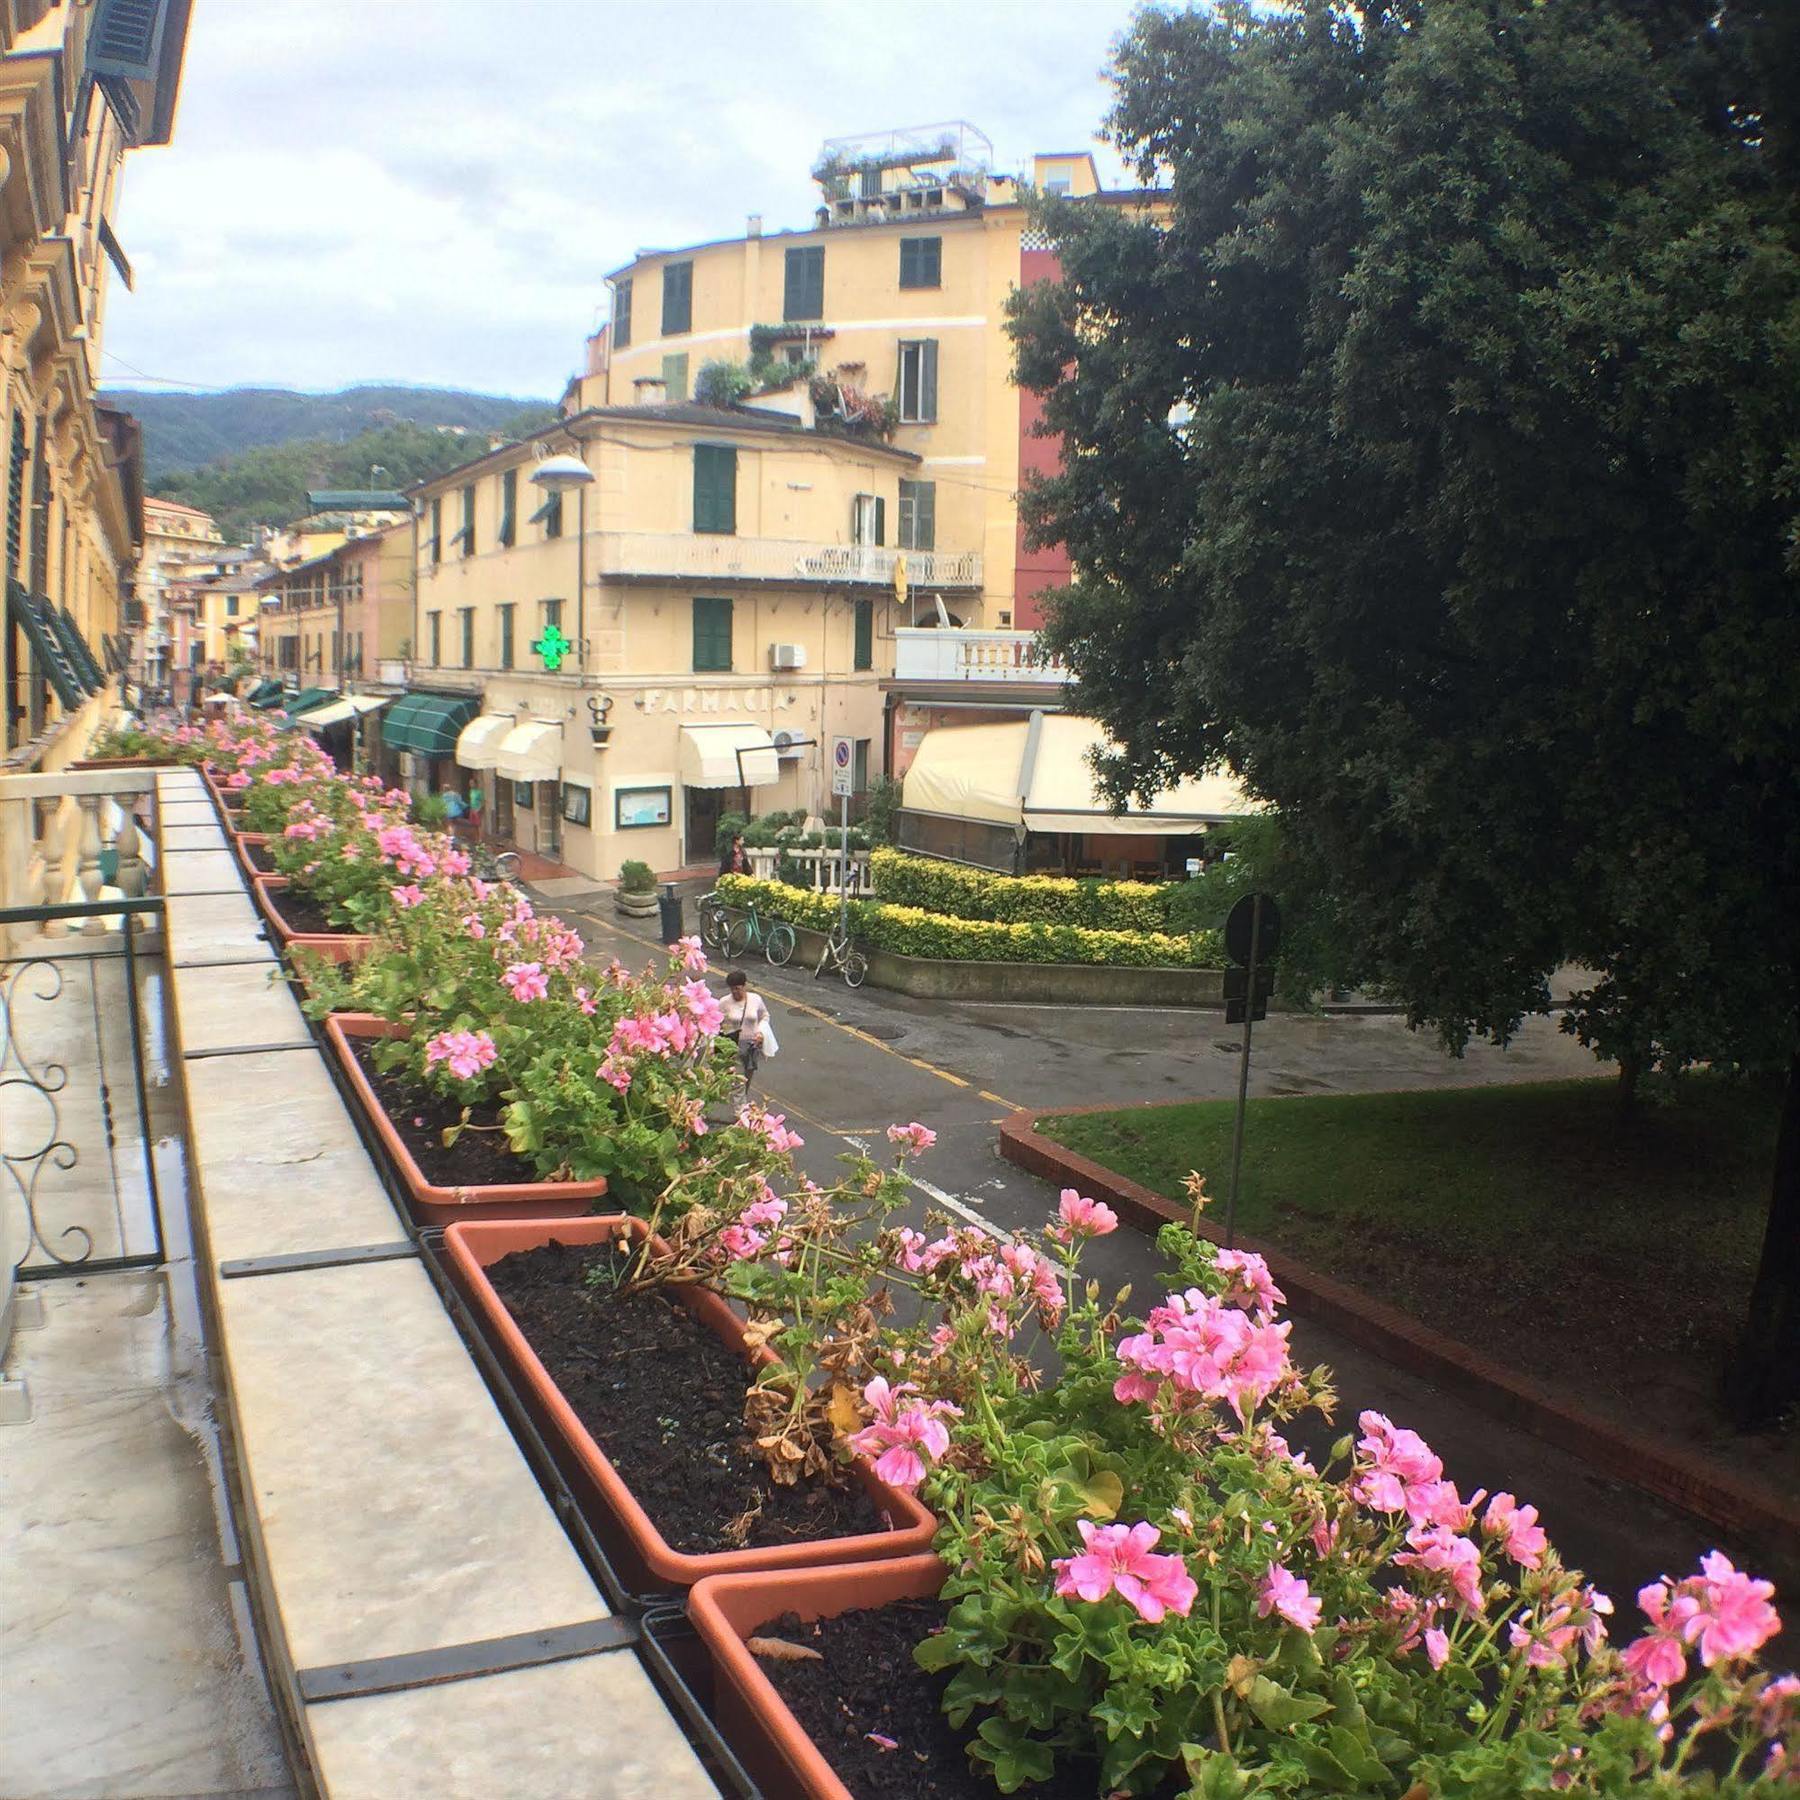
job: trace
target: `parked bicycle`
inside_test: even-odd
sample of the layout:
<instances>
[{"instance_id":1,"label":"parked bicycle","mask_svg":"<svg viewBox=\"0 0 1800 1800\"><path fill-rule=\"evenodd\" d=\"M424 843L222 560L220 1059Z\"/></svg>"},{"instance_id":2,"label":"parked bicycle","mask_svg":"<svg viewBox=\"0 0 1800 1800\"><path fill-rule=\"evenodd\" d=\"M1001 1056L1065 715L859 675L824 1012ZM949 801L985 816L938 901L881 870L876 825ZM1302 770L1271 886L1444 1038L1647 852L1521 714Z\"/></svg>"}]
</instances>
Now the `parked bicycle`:
<instances>
[{"instance_id":1,"label":"parked bicycle","mask_svg":"<svg viewBox=\"0 0 1800 1800\"><path fill-rule=\"evenodd\" d=\"M738 959L751 949L761 947L769 964L778 966L785 965L792 957L796 944L795 932L791 925L779 920L765 920L753 901L747 904L745 916L731 925L725 946L728 957Z\"/></svg>"},{"instance_id":2,"label":"parked bicycle","mask_svg":"<svg viewBox=\"0 0 1800 1800\"><path fill-rule=\"evenodd\" d=\"M696 903L700 934L703 943L710 948L725 952L730 932L730 918L724 902L716 891L710 891L699 897Z\"/></svg>"},{"instance_id":3,"label":"parked bicycle","mask_svg":"<svg viewBox=\"0 0 1800 1800\"><path fill-rule=\"evenodd\" d=\"M829 969L833 972L841 972L848 987L853 989L861 986L868 973L868 963L865 955L856 945L842 924L833 927L827 938L814 974L816 980Z\"/></svg>"},{"instance_id":4,"label":"parked bicycle","mask_svg":"<svg viewBox=\"0 0 1800 1800\"><path fill-rule=\"evenodd\" d=\"M518 878L522 865L522 858L517 851L503 851L494 854L492 859L493 878L510 883Z\"/></svg>"}]
</instances>

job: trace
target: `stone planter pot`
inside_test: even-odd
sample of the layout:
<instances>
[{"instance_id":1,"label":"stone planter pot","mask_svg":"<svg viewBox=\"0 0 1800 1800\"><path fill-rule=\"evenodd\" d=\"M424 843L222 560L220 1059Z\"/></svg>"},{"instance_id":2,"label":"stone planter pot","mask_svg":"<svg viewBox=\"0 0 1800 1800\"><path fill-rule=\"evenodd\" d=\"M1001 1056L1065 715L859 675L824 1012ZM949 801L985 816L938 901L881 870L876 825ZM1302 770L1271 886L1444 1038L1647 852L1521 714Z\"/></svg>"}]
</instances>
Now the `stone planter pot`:
<instances>
[{"instance_id":1,"label":"stone planter pot","mask_svg":"<svg viewBox=\"0 0 1800 1800\"><path fill-rule=\"evenodd\" d=\"M920 1554L880 1563L812 1568L773 1575L752 1573L717 1576L701 1580L687 1595L687 1609L713 1666L713 1716L726 1740L764 1792L808 1800L855 1800L809 1735L802 1728L744 1642L759 1626L791 1612L805 1622L900 1601L935 1597L941 1589L946 1569L936 1555Z\"/></svg>"},{"instance_id":2,"label":"stone planter pot","mask_svg":"<svg viewBox=\"0 0 1800 1800\"><path fill-rule=\"evenodd\" d=\"M430 1183L391 1121L351 1048L351 1041L405 1035L406 1026L360 1013L331 1013L324 1020L324 1035L347 1077L361 1109L373 1125L405 1183L414 1210L426 1225L448 1225L462 1220L577 1219L589 1214L608 1186L604 1178L581 1181L537 1181L450 1187Z\"/></svg>"},{"instance_id":3,"label":"stone planter pot","mask_svg":"<svg viewBox=\"0 0 1800 1800\"><path fill-rule=\"evenodd\" d=\"M502 1357L519 1376L551 1430L573 1456L588 1489L609 1514L629 1548L657 1583L683 1589L706 1577L750 1570L798 1571L816 1566L911 1558L928 1548L936 1531L936 1518L913 1496L882 1482L865 1463L855 1464L854 1475L891 1528L868 1534L698 1554L683 1553L670 1546L629 1486L562 1395L485 1275L485 1267L512 1252L540 1247L553 1239L566 1245L590 1245L645 1237L647 1226L636 1218L609 1216L566 1222L521 1219L504 1224L453 1224L446 1233L446 1248L465 1289ZM746 1347L742 1322L720 1295L689 1283L674 1290L678 1299L724 1343L765 1365L776 1359L766 1350L752 1358Z\"/></svg>"},{"instance_id":4,"label":"stone planter pot","mask_svg":"<svg viewBox=\"0 0 1800 1800\"><path fill-rule=\"evenodd\" d=\"M250 883L254 900L283 949L310 949L339 961L353 960L366 953L372 942L368 935L349 933L310 933L294 931L279 911L278 896L289 885L287 876L252 873Z\"/></svg>"},{"instance_id":5,"label":"stone planter pot","mask_svg":"<svg viewBox=\"0 0 1800 1800\"><path fill-rule=\"evenodd\" d=\"M654 890L642 892L630 892L620 889L615 894L615 908L618 913L631 917L646 918L656 916L658 909L658 897Z\"/></svg>"}]
</instances>

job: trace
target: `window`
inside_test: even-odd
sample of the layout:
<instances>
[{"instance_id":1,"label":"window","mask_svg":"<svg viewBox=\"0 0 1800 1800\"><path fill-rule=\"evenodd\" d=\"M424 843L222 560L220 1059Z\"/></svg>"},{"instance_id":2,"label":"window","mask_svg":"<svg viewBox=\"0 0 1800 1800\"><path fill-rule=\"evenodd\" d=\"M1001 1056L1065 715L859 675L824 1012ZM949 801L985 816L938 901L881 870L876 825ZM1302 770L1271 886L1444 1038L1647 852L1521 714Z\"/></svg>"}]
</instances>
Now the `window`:
<instances>
[{"instance_id":1,"label":"window","mask_svg":"<svg viewBox=\"0 0 1800 1800\"><path fill-rule=\"evenodd\" d=\"M509 468L501 477L501 507L497 541L503 547L512 547L516 538L516 518L518 483L518 470Z\"/></svg>"},{"instance_id":2,"label":"window","mask_svg":"<svg viewBox=\"0 0 1800 1800\"><path fill-rule=\"evenodd\" d=\"M898 388L900 421L906 423L935 423L937 416L938 346L935 339L901 341Z\"/></svg>"},{"instance_id":3,"label":"window","mask_svg":"<svg viewBox=\"0 0 1800 1800\"><path fill-rule=\"evenodd\" d=\"M562 788L562 815L567 822L584 827L591 825L591 789L583 785L565 783Z\"/></svg>"},{"instance_id":4,"label":"window","mask_svg":"<svg viewBox=\"0 0 1800 1800\"><path fill-rule=\"evenodd\" d=\"M881 171L879 167L865 167L860 170L859 190L861 198L866 200L878 198L881 192Z\"/></svg>"},{"instance_id":5,"label":"window","mask_svg":"<svg viewBox=\"0 0 1800 1800\"><path fill-rule=\"evenodd\" d=\"M662 312L661 329L664 336L684 334L690 331L692 319L692 284L693 266L691 262L666 264L662 276Z\"/></svg>"},{"instance_id":6,"label":"window","mask_svg":"<svg viewBox=\"0 0 1800 1800\"><path fill-rule=\"evenodd\" d=\"M694 672L730 672L732 668L732 601L728 598L695 598L693 602L693 634L692 665Z\"/></svg>"},{"instance_id":7,"label":"window","mask_svg":"<svg viewBox=\"0 0 1800 1800\"><path fill-rule=\"evenodd\" d=\"M226 598L226 613L228 617L236 617L239 613L239 596L231 595Z\"/></svg>"},{"instance_id":8,"label":"window","mask_svg":"<svg viewBox=\"0 0 1800 1800\"><path fill-rule=\"evenodd\" d=\"M538 516L543 520L545 539L561 538L563 526L563 491L557 490L548 494Z\"/></svg>"},{"instance_id":9,"label":"window","mask_svg":"<svg viewBox=\"0 0 1800 1800\"><path fill-rule=\"evenodd\" d=\"M785 321L803 321L820 320L824 317L823 286L825 250L823 246L789 248L785 254L784 306L783 317Z\"/></svg>"},{"instance_id":10,"label":"window","mask_svg":"<svg viewBox=\"0 0 1800 1800\"><path fill-rule=\"evenodd\" d=\"M563 602L560 598L542 600L543 624L546 628L553 626L560 628Z\"/></svg>"},{"instance_id":11,"label":"window","mask_svg":"<svg viewBox=\"0 0 1800 1800\"><path fill-rule=\"evenodd\" d=\"M696 445L694 451L693 530L697 533L729 535L735 533L736 450L730 447Z\"/></svg>"},{"instance_id":12,"label":"window","mask_svg":"<svg viewBox=\"0 0 1800 1800\"><path fill-rule=\"evenodd\" d=\"M929 551L935 548L935 483L902 479L899 483L898 542L902 549Z\"/></svg>"},{"instance_id":13,"label":"window","mask_svg":"<svg viewBox=\"0 0 1800 1800\"><path fill-rule=\"evenodd\" d=\"M470 607L459 608L461 647L461 666L466 669L474 668L474 609Z\"/></svg>"},{"instance_id":14,"label":"window","mask_svg":"<svg viewBox=\"0 0 1800 1800\"><path fill-rule=\"evenodd\" d=\"M688 396L688 379L689 357L687 353L664 355L662 362L666 402L674 403L686 402Z\"/></svg>"},{"instance_id":15,"label":"window","mask_svg":"<svg viewBox=\"0 0 1800 1800\"><path fill-rule=\"evenodd\" d=\"M435 566L441 563L442 549L442 498L433 498L430 504L430 533L429 542L431 563Z\"/></svg>"},{"instance_id":16,"label":"window","mask_svg":"<svg viewBox=\"0 0 1800 1800\"><path fill-rule=\"evenodd\" d=\"M654 787L635 787L615 789L615 829L622 830L667 826L671 821L671 788L667 786Z\"/></svg>"},{"instance_id":17,"label":"window","mask_svg":"<svg viewBox=\"0 0 1800 1800\"><path fill-rule=\"evenodd\" d=\"M531 811L534 807L534 784L530 782L520 782L516 781L512 783L513 793L513 804L518 810Z\"/></svg>"},{"instance_id":18,"label":"window","mask_svg":"<svg viewBox=\"0 0 1800 1800\"><path fill-rule=\"evenodd\" d=\"M1066 175L1049 176L1044 183L1044 191L1047 196L1068 197L1071 192L1071 178Z\"/></svg>"},{"instance_id":19,"label":"window","mask_svg":"<svg viewBox=\"0 0 1800 1800\"><path fill-rule=\"evenodd\" d=\"M475 541L475 489L474 484L464 485L461 491L461 503L462 525L456 536L461 545L461 555L465 558L474 555Z\"/></svg>"},{"instance_id":20,"label":"window","mask_svg":"<svg viewBox=\"0 0 1800 1800\"><path fill-rule=\"evenodd\" d=\"M854 792L863 793L868 792L871 739L863 738L854 741L853 754L852 787Z\"/></svg>"},{"instance_id":21,"label":"window","mask_svg":"<svg viewBox=\"0 0 1800 1800\"><path fill-rule=\"evenodd\" d=\"M498 606L499 630L499 669L510 670L515 666L515 645L514 632L515 606L509 603Z\"/></svg>"},{"instance_id":22,"label":"window","mask_svg":"<svg viewBox=\"0 0 1800 1800\"><path fill-rule=\"evenodd\" d=\"M873 641L874 603L869 600L859 600L854 603L854 634L853 667L854 671L865 671L873 668Z\"/></svg>"},{"instance_id":23,"label":"window","mask_svg":"<svg viewBox=\"0 0 1800 1800\"><path fill-rule=\"evenodd\" d=\"M941 287L941 237L907 237L900 239L900 259L899 286L903 289L935 289Z\"/></svg>"},{"instance_id":24,"label":"window","mask_svg":"<svg viewBox=\"0 0 1800 1800\"><path fill-rule=\"evenodd\" d=\"M885 499L879 495L857 494L853 502L852 541L859 546L883 546L885 542Z\"/></svg>"},{"instance_id":25,"label":"window","mask_svg":"<svg viewBox=\"0 0 1800 1800\"><path fill-rule=\"evenodd\" d=\"M341 677L342 671L342 650L340 633L334 629L331 634L331 666Z\"/></svg>"},{"instance_id":26,"label":"window","mask_svg":"<svg viewBox=\"0 0 1800 1800\"><path fill-rule=\"evenodd\" d=\"M441 665L441 613L437 611L427 613L429 657L430 664L435 667Z\"/></svg>"},{"instance_id":27,"label":"window","mask_svg":"<svg viewBox=\"0 0 1800 1800\"><path fill-rule=\"evenodd\" d=\"M615 282L611 339L613 349L622 349L630 345L631 337L633 281L627 276Z\"/></svg>"}]
</instances>

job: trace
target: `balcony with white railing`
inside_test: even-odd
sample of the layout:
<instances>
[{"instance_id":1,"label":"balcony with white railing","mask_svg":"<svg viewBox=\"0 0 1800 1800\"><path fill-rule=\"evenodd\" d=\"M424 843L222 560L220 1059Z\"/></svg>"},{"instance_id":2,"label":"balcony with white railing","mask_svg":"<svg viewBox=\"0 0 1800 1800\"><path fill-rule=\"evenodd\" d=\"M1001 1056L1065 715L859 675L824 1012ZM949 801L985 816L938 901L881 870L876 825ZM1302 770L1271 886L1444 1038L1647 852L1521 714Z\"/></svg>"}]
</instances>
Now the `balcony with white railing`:
<instances>
[{"instance_id":1,"label":"balcony with white railing","mask_svg":"<svg viewBox=\"0 0 1800 1800\"><path fill-rule=\"evenodd\" d=\"M600 578L617 582L687 580L838 587L864 585L892 588L897 565L903 560L908 584L912 590L980 590L984 576L980 552L928 551L723 535L673 533L601 532L591 537Z\"/></svg>"},{"instance_id":2,"label":"balcony with white railing","mask_svg":"<svg viewBox=\"0 0 1800 1800\"><path fill-rule=\"evenodd\" d=\"M1036 634L1028 631L901 627L896 630L896 680L941 683L1001 683L1011 685L1060 686L1071 678L1065 665L1040 647Z\"/></svg>"}]
</instances>

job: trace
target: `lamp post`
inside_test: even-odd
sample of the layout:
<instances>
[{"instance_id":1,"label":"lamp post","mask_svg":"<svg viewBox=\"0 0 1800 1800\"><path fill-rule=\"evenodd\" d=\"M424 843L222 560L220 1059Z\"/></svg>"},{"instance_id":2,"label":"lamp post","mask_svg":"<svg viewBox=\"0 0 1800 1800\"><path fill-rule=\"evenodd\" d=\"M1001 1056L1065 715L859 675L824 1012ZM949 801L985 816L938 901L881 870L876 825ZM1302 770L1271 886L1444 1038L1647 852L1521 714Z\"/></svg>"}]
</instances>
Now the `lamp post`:
<instances>
[{"instance_id":1,"label":"lamp post","mask_svg":"<svg viewBox=\"0 0 1800 1800\"><path fill-rule=\"evenodd\" d=\"M532 484L547 494L561 495L573 489L577 495L577 606L575 644L577 674L585 676L586 643L585 624L586 493L594 480L593 472L581 458L567 451L546 457L532 470L529 478Z\"/></svg>"}]
</instances>

